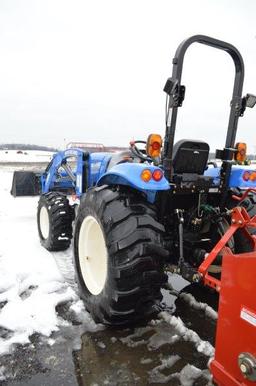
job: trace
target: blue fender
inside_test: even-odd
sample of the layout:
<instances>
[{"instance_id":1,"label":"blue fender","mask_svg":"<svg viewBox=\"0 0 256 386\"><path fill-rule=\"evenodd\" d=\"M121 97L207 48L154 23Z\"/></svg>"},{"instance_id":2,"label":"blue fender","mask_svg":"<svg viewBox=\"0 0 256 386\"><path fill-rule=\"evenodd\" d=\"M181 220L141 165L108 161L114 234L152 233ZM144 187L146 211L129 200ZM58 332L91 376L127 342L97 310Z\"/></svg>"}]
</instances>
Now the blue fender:
<instances>
[{"instance_id":1,"label":"blue fender","mask_svg":"<svg viewBox=\"0 0 256 386\"><path fill-rule=\"evenodd\" d=\"M148 169L153 173L155 170L159 170L159 168L155 166L151 165L135 163L130 163L128 162L115 165L106 173L100 177L97 183L98 186L103 185L125 185L141 191L146 193L147 197L150 202L154 202L156 193L159 191L169 190L170 188L169 183L163 175L162 179L158 182L151 178L151 181L146 182L141 179L141 174L143 170Z\"/></svg>"},{"instance_id":2,"label":"blue fender","mask_svg":"<svg viewBox=\"0 0 256 386\"><path fill-rule=\"evenodd\" d=\"M229 187L232 188L242 188L240 189L256 188L256 182L255 180L253 181L249 179L247 180L244 179L243 176L245 172L250 172L248 173L256 172L256 168L254 168L255 165L248 166L234 165L233 164L229 181ZM214 183L217 187L220 183L220 167L216 168L210 168L205 171L204 175L209 176L214 178Z\"/></svg>"},{"instance_id":3,"label":"blue fender","mask_svg":"<svg viewBox=\"0 0 256 386\"><path fill-rule=\"evenodd\" d=\"M255 165L251 165L253 166L232 166L232 171L229 182L229 186L232 187L238 187L242 189L255 188L256 188L256 181L249 178L246 181L243 177L244 173L246 172L250 175L251 173L255 173Z\"/></svg>"}]
</instances>

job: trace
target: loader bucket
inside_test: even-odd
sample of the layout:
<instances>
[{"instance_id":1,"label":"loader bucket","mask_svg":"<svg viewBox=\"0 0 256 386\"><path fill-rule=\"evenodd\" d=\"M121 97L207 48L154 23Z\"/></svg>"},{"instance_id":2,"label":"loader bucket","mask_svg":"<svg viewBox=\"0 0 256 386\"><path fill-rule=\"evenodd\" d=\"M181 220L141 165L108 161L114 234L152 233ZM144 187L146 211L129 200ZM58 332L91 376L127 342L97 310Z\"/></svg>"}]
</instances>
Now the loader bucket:
<instances>
[{"instance_id":1,"label":"loader bucket","mask_svg":"<svg viewBox=\"0 0 256 386\"><path fill-rule=\"evenodd\" d=\"M14 197L19 196L30 196L39 195L40 193L40 175L36 173L29 171L15 171L13 175L12 187L10 192Z\"/></svg>"}]
</instances>

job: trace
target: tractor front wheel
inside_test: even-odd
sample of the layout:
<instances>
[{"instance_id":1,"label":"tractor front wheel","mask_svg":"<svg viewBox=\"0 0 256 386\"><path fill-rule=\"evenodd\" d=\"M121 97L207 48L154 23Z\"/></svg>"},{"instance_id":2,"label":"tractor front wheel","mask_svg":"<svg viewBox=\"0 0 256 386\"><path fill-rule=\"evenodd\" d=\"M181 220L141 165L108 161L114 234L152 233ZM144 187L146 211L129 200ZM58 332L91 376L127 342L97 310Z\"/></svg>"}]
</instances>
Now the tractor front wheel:
<instances>
[{"instance_id":1,"label":"tractor front wheel","mask_svg":"<svg viewBox=\"0 0 256 386\"><path fill-rule=\"evenodd\" d=\"M95 321L111 325L125 325L140 320L149 320L158 310L158 305L162 298L160 290L166 280L166 276L163 270L165 259L168 253L163 247L162 236L165 228L157 221L154 207L146 202L138 193L130 191L112 190L108 186L90 189L81 201L75 226L74 245L75 266L79 288L87 309L91 314Z\"/></svg>"},{"instance_id":2,"label":"tractor front wheel","mask_svg":"<svg viewBox=\"0 0 256 386\"><path fill-rule=\"evenodd\" d=\"M63 193L55 192L50 192L41 196L38 204L37 219L38 230L40 241L43 247L50 251L57 251L66 250L70 245L72 237L72 222L74 218L74 213L72 207L71 207L67 198Z\"/></svg>"}]
</instances>

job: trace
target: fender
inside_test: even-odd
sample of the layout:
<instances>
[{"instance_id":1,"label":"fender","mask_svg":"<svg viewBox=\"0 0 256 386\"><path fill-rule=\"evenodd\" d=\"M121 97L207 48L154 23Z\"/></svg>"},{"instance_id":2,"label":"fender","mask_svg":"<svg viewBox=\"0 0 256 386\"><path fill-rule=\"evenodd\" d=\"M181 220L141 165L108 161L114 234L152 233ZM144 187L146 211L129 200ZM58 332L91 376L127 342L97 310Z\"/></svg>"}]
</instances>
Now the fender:
<instances>
[{"instance_id":1,"label":"fender","mask_svg":"<svg viewBox=\"0 0 256 386\"><path fill-rule=\"evenodd\" d=\"M256 165L245 166L237 165L233 165L232 168L229 180L228 186L231 188L242 188L240 189L255 188L256 186ZM220 183L220 167L216 167L218 168L210 168L205 171L204 175L206 176L210 176L214 178L214 183L217 187ZM246 178L244 178L244 173L247 172L248 174Z\"/></svg>"},{"instance_id":2,"label":"fender","mask_svg":"<svg viewBox=\"0 0 256 386\"><path fill-rule=\"evenodd\" d=\"M170 188L169 184L164 175L160 181L156 181L152 179L148 182L143 181L141 178L141 174L143 170L148 169L153 173L155 170L159 170L159 168L155 166L146 164L132 163L124 163L118 164L112 167L111 170L106 173L100 177L97 183L97 186L104 185L104 184L111 185L122 185L129 186L133 188L145 192L150 202L154 202L157 191L169 190Z\"/></svg>"}]
</instances>

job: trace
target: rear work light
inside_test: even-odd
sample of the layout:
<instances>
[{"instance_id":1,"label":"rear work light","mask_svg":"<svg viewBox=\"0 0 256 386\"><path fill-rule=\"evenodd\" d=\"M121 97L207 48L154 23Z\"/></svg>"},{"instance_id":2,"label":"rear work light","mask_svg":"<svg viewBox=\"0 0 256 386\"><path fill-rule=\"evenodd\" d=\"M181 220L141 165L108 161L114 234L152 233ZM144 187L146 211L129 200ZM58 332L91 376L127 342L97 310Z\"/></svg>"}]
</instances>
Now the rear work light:
<instances>
[{"instance_id":1,"label":"rear work light","mask_svg":"<svg viewBox=\"0 0 256 386\"><path fill-rule=\"evenodd\" d=\"M245 98L246 100L246 107L253 108L255 106L256 102L256 96L252 94L246 94Z\"/></svg>"},{"instance_id":2,"label":"rear work light","mask_svg":"<svg viewBox=\"0 0 256 386\"><path fill-rule=\"evenodd\" d=\"M252 182L256 181L256 171L248 171L248 170L244 172L242 176L243 180L246 181L252 181Z\"/></svg>"}]
</instances>

